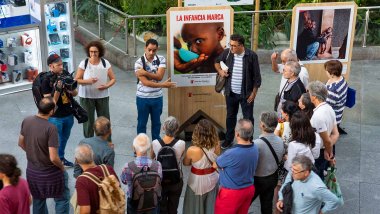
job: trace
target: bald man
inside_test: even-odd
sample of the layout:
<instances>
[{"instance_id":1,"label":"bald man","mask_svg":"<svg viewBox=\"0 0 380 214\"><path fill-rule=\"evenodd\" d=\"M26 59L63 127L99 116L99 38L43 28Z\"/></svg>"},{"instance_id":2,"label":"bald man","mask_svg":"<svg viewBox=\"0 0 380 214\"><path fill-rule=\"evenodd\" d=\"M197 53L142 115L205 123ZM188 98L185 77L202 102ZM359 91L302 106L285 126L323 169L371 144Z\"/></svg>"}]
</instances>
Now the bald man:
<instances>
[{"instance_id":1,"label":"bald man","mask_svg":"<svg viewBox=\"0 0 380 214\"><path fill-rule=\"evenodd\" d=\"M86 144L90 145L94 153L94 161L96 165L106 164L113 167L114 165L115 154L114 150L108 143L108 139L111 134L111 125L109 120L106 117L102 116L98 117L94 123L94 130L96 136L90 138L86 138L80 141L79 145ZM74 177L76 178L82 174L82 170L78 163L75 163L74 170Z\"/></svg>"}]
</instances>

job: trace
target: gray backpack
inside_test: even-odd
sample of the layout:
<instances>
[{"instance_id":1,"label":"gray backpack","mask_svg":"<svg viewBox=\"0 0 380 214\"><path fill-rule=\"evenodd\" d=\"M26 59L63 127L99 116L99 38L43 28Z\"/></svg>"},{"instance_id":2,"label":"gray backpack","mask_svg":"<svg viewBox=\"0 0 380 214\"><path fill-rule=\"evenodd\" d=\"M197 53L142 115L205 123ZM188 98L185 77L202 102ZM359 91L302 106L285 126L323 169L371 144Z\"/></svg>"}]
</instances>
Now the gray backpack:
<instances>
[{"instance_id":1,"label":"gray backpack","mask_svg":"<svg viewBox=\"0 0 380 214\"><path fill-rule=\"evenodd\" d=\"M135 209L139 212L146 212L155 209L158 205L161 198L161 178L158 172L159 163L153 159L150 167L146 165L141 168L137 166L134 161L128 163L128 167L134 174L132 180L133 189L131 197L132 197L132 204Z\"/></svg>"}]
</instances>

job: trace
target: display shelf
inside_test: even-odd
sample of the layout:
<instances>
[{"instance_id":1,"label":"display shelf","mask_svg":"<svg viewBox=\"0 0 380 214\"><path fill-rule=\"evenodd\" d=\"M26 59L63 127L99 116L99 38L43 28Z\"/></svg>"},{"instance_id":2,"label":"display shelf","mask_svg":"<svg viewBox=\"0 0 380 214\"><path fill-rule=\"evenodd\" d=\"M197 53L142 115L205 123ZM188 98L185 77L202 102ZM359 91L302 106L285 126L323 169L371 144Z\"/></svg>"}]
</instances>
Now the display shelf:
<instances>
[{"instance_id":1,"label":"display shelf","mask_svg":"<svg viewBox=\"0 0 380 214\"><path fill-rule=\"evenodd\" d=\"M0 33L0 95L30 89L30 85L34 78L42 68L40 46L39 28L33 25L26 25L28 26L13 28L8 28ZM31 26L33 28L26 28Z\"/></svg>"},{"instance_id":2,"label":"display shelf","mask_svg":"<svg viewBox=\"0 0 380 214\"><path fill-rule=\"evenodd\" d=\"M46 38L47 51L47 55L54 53L59 54L62 58L63 62L65 62L64 69L70 72L74 67L74 61L72 41L72 32L71 25L72 27L71 18L71 5L69 1L51 0L53 1L46 1L43 6L44 16L43 20L44 26L44 31Z\"/></svg>"},{"instance_id":3,"label":"display shelf","mask_svg":"<svg viewBox=\"0 0 380 214\"><path fill-rule=\"evenodd\" d=\"M0 96L13 93L29 90L31 89L32 84L33 83L28 81L24 81L17 84L14 84L10 82L8 82L0 84Z\"/></svg>"}]
</instances>

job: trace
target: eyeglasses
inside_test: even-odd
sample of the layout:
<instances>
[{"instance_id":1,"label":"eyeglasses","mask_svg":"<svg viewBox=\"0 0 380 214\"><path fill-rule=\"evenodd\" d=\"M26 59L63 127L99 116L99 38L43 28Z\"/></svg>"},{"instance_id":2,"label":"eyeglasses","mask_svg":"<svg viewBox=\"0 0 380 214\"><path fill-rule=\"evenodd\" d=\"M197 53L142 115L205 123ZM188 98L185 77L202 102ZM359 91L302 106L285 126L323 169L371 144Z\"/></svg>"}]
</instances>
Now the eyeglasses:
<instances>
[{"instance_id":1,"label":"eyeglasses","mask_svg":"<svg viewBox=\"0 0 380 214\"><path fill-rule=\"evenodd\" d=\"M291 170L293 174L298 174L306 171L307 170L303 170L296 172L298 171L294 171L292 168Z\"/></svg>"},{"instance_id":2,"label":"eyeglasses","mask_svg":"<svg viewBox=\"0 0 380 214\"><path fill-rule=\"evenodd\" d=\"M241 46L241 44L236 45L232 45L230 42L229 45L231 48L236 48Z\"/></svg>"}]
</instances>

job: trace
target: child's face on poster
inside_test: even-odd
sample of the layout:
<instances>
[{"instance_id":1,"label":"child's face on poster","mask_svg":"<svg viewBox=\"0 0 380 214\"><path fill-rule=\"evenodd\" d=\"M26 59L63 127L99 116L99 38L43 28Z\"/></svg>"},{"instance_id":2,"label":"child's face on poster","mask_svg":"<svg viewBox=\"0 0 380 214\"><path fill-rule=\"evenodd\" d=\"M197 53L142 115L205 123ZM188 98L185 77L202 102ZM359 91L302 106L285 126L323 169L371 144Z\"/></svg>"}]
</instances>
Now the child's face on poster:
<instances>
[{"instance_id":1,"label":"child's face on poster","mask_svg":"<svg viewBox=\"0 0 380 214\"><path fill-rule=\"evenodd\" d=\"M184 24L182 30L181 34L183 39L187 44L189 50L198 54L204 54L207 56L213 55L213 53L219 46L221 47L220 41L222 40L224 36L223 23L194 23L190 24Z\"/></svg>"}]
</instances>

